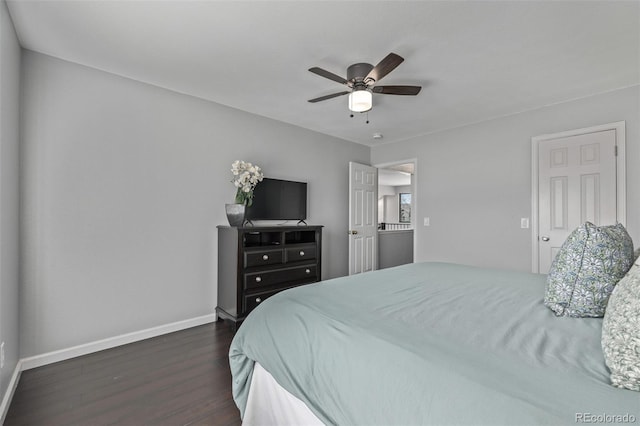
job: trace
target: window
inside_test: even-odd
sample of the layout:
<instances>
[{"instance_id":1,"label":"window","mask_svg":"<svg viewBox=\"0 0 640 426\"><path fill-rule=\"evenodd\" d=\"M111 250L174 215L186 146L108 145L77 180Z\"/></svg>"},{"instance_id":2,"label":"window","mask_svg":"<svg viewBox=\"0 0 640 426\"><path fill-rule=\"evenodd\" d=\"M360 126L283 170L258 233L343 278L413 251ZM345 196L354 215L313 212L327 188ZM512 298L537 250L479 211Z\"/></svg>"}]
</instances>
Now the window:
<instances>
[{"instance_id":1,"label":"window","mask_svg":"<svg viewBox=\"0 0 640 426\"><path fill-rule=\"evenodd\" d=\"M399 223L411 223L411 201L412 193L399 193Z\"/></svg>"}]
</instances>

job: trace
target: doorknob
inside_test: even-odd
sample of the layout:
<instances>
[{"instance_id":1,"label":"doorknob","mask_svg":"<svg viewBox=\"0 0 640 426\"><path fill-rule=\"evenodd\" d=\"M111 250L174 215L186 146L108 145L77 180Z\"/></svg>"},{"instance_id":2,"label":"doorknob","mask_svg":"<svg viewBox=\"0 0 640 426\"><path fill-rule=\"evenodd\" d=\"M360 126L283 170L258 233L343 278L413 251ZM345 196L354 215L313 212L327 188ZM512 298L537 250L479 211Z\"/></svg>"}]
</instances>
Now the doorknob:
<instances>
[{"instance_id":1,"label":"doorknob","mask_svg":"<svg viewBox=\"0 0 640 426\"><path fill-rule=\"evenodd\" d=\"M550 240L551 239L547 236L542 236L541 239L542 241L546 242Z\"/></svg>"},{"instance_id":2,"label":"doorknob","mask_svg":"<svg viewBox=\"0 0 640 426\"><path fill-rule=\"evenodd\" d=\"M351 230L349 231L348 232L349 235L354 235L358 234L358 231L354 230Z\"/></svg>"}]
</instances>

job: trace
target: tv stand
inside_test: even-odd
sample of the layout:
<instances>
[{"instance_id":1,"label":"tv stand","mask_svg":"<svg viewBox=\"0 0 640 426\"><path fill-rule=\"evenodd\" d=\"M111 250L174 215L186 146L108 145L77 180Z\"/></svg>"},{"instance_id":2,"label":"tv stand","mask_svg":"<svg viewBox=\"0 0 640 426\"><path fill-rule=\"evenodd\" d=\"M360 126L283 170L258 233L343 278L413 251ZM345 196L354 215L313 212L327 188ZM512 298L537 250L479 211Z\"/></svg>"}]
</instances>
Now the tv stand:
<instances>
[{"instance_id":1,"label":"tv stand","mask_svg":"<svg viewBox=\"0 0 640 426\"><path fill-rule=\"evenodd\" d=\"M216 309L219 319L229 320L235 329L257 305L269 297L283 290L316 282L321 280L321 258L322 226L280 226L260 226L240 227L218 226L218 301Z\"/></svg>"}]
</instances>

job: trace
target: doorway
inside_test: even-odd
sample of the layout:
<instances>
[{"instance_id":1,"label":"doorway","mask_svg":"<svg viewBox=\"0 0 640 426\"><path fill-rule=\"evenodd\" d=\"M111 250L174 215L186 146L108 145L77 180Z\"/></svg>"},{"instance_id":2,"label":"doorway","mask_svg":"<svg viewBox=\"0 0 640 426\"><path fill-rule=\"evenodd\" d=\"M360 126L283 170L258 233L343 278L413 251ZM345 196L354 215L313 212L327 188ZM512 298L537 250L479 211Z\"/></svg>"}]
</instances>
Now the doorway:
<instances>
[{"instance_id":1,"label":"doorway","mask_svg":"<svg viewBox=\"0 0 640 426\"><path fill-rule=\"evenodd\" d=\"M416 159L378 165L378 265L380 269L414 262L416 241L415 233L417 197L416 184Z\"/></svg>"}]
</instances>

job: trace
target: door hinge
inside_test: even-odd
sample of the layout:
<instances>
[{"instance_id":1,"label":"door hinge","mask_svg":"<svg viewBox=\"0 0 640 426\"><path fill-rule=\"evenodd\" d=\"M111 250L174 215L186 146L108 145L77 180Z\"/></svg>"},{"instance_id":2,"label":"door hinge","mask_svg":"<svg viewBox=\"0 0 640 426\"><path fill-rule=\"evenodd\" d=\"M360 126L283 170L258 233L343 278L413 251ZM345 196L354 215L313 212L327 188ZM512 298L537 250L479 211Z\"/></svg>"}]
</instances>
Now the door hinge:
<instances>
[{"instance_id":1,"label":"door hinge","mask_svg":"<svg viewBox=\"0 0 640 426\"><path fill-rule=\"evenodd\" d=\"M617 158L618 154L618 147L616 144L614 147L614 154Z\"/></svg>"}]
</instances>

